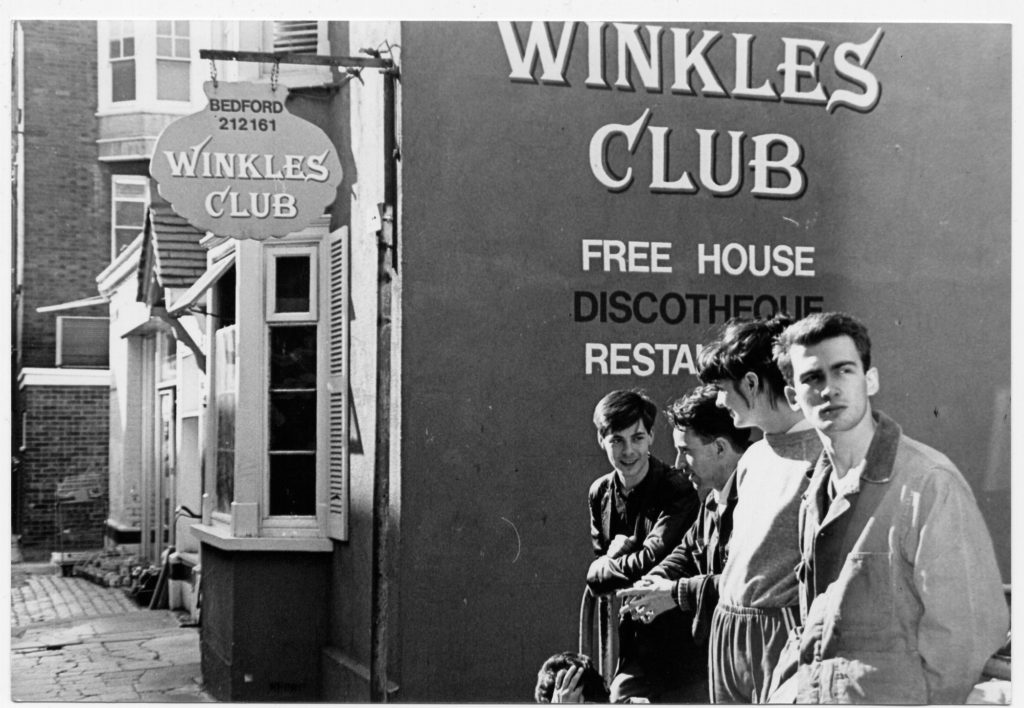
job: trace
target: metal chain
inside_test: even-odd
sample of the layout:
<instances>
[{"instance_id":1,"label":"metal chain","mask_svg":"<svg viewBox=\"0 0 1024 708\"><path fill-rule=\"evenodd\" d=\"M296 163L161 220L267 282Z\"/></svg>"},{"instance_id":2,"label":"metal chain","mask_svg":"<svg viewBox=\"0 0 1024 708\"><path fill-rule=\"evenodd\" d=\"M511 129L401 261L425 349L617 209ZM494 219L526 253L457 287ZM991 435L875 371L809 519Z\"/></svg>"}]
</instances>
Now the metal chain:
<instances>
[{"instance_id":1,"label":"metal chain","mask_svg":"<svg viewBox=\"0 0 1024 708\"><path fill-rule=\"evenodd\" d=\"M271 89L272 91L276 91L279 71L279 61L275 60L271 73L270 81Z\"/></svg>"},{"instance_id":2,"label":"metal chain","mask_svg":"<svg viewBox=\"0 0 1024 708\"><path fill-rule=\"evenodd\" d=\"M210 62L210 75L214 88L217 88L218 84L217 77L217 70L215 60L211 59Z\"/></svg>"}]
</instances>

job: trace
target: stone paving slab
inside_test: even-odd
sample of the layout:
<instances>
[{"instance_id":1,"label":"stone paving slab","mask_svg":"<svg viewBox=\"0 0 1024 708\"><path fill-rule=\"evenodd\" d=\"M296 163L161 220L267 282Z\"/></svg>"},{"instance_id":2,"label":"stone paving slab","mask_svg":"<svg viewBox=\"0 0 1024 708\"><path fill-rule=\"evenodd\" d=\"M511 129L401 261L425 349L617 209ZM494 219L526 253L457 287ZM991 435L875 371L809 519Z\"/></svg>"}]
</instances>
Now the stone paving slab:
<instances>
[{"instance_id":1,"label":"stone paving slab","mask_svg":"<svg viewBox=\"0 0 1024 708\"><path fill-rule=\"evenodd\" d=\"M214 702L202 689L198 628L180 625L173 611L141 609L118 588L105 588L80 578L64 577L41 566L30 570L12 565L11 696L14 701L82 702Z\"/></svg>"}]
</instances>

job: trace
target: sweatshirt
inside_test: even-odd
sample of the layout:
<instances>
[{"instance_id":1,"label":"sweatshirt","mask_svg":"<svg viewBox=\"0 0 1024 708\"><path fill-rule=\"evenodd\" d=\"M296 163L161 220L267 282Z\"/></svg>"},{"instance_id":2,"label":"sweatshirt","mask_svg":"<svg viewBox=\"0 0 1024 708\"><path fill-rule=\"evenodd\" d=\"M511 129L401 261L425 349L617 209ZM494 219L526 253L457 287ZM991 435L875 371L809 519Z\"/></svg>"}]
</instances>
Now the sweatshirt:
<instances>
[{"instance_id":1,"label":"sweatshirt","mask_svg":"<svg viewBox=\"0 0 1024 708\"><path fill-rule=\"evenodd\" d=\"M738 501L735 508L729 554L719 585L720 603L739 607L762 608L780 608L798 605L798 582L795 571L801 557L799 543L798 520L801 501L815 463L823 448L818 432L811 428L794 432L767 434L744 453L737 466Z\"/></svg>"}]
</instances>

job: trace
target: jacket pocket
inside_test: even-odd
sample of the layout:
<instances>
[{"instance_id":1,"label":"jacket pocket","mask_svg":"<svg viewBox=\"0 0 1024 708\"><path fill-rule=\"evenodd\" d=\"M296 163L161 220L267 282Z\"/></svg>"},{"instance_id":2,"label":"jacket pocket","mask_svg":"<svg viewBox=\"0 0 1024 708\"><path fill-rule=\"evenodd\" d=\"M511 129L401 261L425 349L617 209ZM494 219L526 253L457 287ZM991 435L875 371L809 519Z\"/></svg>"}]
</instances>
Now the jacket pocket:
<instances>
[{"instance_id":1,"label":"jacket pocket","mask_svg":"<svg viewBox=\"0 0 1024 708\"><path fill-rule=\"evenodd\" d=\"M892 584L892 566L890 553L850 553L837 578L827 589L826 613L823 642L825 646L824 654L828 655L827 647L837 642L860 644L858 640L866 638L870 645L878 646L881 637L886 634L899 631L896 625Z\"/></svg>"}]
</instances>

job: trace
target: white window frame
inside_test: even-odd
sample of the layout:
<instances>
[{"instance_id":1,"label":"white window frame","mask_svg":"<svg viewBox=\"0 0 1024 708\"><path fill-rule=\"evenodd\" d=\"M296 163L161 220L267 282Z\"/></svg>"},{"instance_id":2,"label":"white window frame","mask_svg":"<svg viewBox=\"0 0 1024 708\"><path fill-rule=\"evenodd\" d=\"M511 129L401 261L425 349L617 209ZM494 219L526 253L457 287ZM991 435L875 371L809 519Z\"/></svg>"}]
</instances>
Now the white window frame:
<instances>
[{"instance_id":1,"label":"white window frame","mask_svg":"<svg viewBox=\"0 0 1024 708\"><path fill-rule=\"evenodd\" d=\"M159 66L161 62L168 62L180 64L186 64L186 68L190 70L192 39L192 33L191 29L195 22L188 20L157 20L155 32L155 55L157 83L156 90L159 96ZM166 38L170 40L171 46L170 54L161 54L159 47L161 38ZM178 22L189 22L189 34L185 36L177 35L177 26ZM177 41L184 38L188 43L188 52L183 55L177 54ZM170 23L170 34L160 34L160 22ZM191 92L192 81L187 79L186 84ZM190 96L183 101L190 102L192 97Z\"/></svg>"},{"instance_id":2,"label":"white window frame","mask_svg":"<svg viewBox=\"0 0 1024 708\"><path fill-rule=\"evenodd\" d=\"M204 498L204 522L191 527L199 541L227 550L246 551L284 550L326 552L333 548L333 541L348 541L349 496L348 345L349 280L348 273L348 229L329 232L329 216L325 215L304 230L273 241L240 240L232 243L237 276L235 322L238 329L237 350L251 353L238 369L235 433L234 495L229 514L214 512L212 495ZM270 328L316 321L316 470L315 515L270 516L270 418ZM274 258L299 254L316 256L311 271L311 307L304 319L282 318L296 313L271 313ZM213 483L216 465L211 455L207 457L207 481ZM216 395L211 377L210 396ZM222 247L214 245L211 254Z\"/></svg>"},{"instance_id":3,"label":"white window frame","mask_svg":"<svg viewBox=\"0 0 1024 708\"><path fill-rule=\"evenodd\" d=\"M137 202L143 203L144 208L148 208L151 197L149 177L141 175L113 174L111 178L110 230L110 245L111 261L115 260L119 254L117 248L117 224L116 220L117 206L120 201ZM144 199L128 198L118 198L117 191L118 184L129 185L143 185L146 189ZM140 233L144 228L144 223L139 228Z\"/></svg>"},{"instance_id":4,"label":"white window frame","mask_svg":"<svg viewBox=\"0 0 1024 708\"><path fill-rule=\"evenodd\" d=\"M137 47L134 27L135 23L131 20L119 20L111 22L108 26L109 35L101 47L101 55L106 57L106 65L109 70L107 74L110 84L108 94L110 102L115 105L134 102L138 97L138 68ZM129 57L134 65L134 98L127 101L113 101L113 66L118 63L125 62ZM115 37L121 44L122 55L118 57L111 57L109 52L110 44L115 41ZM124 43L126 37L131 37L133 41L132 55L123 55ZM121 31L130 27L130 33Z\"/></svg>"},{"instance_id":5,"label":"white window frame","mask_svg":"<svg viewBox=\"0 0 1024 708\"><path fill-rule=\"evenodd\" d=\"M179 115L187 115L200 109L205 102L205 95L202 88L203 81L209 79L209 63L199 59L199 47L209 47L213 22L190 20L189 73L189 97L188 101L157 99L157 20L135 19L134 23L136 95L133 101L112 102L111 59L109 55L109 45L112 35L112 23L121 21L100 20L97 27L98 41L98 116L138 113L161 113Z\"/></svg>"},{"instance_id":6,"label":"white window frame","mask_svg":"<svg viewBox=\"0 0 1024 708\"><path fill-rule=\"evenodd\" d=\"M319 282L318 273L320 262L319 245L300 246L296 245L275 245L267 247L265 251L266 259L266 317L268 323L295 322L317 323L318 313ZM273 310L276 300L276 265L280 257L306 256L310 259L310 286L308 295L310 310L303 312L277 312Z\"/></svg>"},{"instance_id":7,"label":"white window frame","mask_svg":"<svg viewBox=\"0 0 1024 708\"><path fill-rule=\"evenodd\" d=\"M265 323L262 329L263 377L265 382L263 402L264 408L262 418L265 444L263 460L261 506L261 526L266 535L310 528L320 534L326 501L327 449L328 422L326 412L325 382L327 377L328 323L318 319L320 294L318 273L325 266L321 245L323 237L312 243L281 243L264 246ZM271 327L289 324L316 325L317 354L316 395L315 495L314 514L306 516L270 516L270 405L269 401L270 379L269 345ZM279 313L274 311L276 278L276 263L280 257L305 256L310 258L310 311Z\"/></svg>"}]
</instances>

